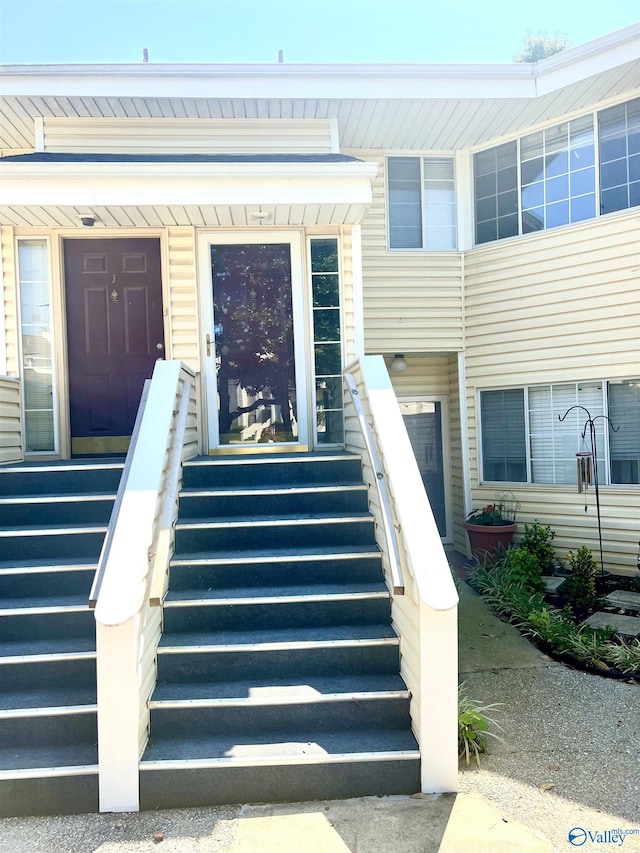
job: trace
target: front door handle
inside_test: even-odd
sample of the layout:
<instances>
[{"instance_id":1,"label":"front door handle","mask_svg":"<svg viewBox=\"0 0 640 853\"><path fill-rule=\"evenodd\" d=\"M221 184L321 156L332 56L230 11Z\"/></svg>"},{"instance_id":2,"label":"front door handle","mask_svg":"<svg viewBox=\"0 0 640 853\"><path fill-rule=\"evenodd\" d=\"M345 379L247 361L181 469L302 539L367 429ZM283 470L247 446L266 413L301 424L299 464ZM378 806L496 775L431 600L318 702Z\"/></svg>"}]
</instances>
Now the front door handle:
<instances>
[{"instance_id":1,"label":"front door handle","mask_svg":"<svg viewBox=\"0 0 640 853\"><path fill-rule=\"evenodd\" d=\"M207 356L211 356L211 337L209 333L207 333L206 336L206 352Z\"/></svg>"}]
</instances>

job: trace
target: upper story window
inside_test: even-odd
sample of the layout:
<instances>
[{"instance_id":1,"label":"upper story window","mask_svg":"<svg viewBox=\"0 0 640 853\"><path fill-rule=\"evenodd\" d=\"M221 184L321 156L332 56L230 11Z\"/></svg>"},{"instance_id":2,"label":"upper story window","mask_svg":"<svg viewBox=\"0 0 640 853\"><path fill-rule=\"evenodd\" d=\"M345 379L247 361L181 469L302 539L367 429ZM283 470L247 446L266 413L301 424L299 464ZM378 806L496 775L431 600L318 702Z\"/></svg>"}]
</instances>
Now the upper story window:
<instances>
[{"instance_id":1,"label":"upper story window","mask_svg":"<svg viewBox=\"0 0 640 853\"><path fill-rule=\"evenodd\" d=\"M640 98L631 102L607 109L598 114L599 134L601 199L600 212L604 214L640 204Z\"/></svg>"},{"instance_id":2,"label":"upper story window","mask_svg":"<svg viewBox=\"0 0 640 853\"><path fill-rule=\"evenodd\" d=\"M389 245L391 249L413 249L452 250L456 248L455 180L453 159L444 157L389 157L387 162L389 221Z\"/></svg>"},{"instance_id":3,"label":"upper story window","mask_svg":"<svg viewBox=\"0 0 640 853\"><path fill-rule=\"evenodd\" d=\"M554 126L474 155L475 217L476 245L488 242L577 222L640 204L640 99L598 112L598 149L596 145L595 116L590 115ZM599 204L596 204L596 163L599 167Z\"/></svg>"},{"instance_id":4,"label":"upper story window","mask_svg":"<svg viewBox=\"0 0 640 853\"><path fill-rule=\"evenodd\" d=\"M521 188L521 233L525 234L595 217L595 156L593 123L592 116L575 120L524 137L520 142Z\"/></svg>"}]
</instances>

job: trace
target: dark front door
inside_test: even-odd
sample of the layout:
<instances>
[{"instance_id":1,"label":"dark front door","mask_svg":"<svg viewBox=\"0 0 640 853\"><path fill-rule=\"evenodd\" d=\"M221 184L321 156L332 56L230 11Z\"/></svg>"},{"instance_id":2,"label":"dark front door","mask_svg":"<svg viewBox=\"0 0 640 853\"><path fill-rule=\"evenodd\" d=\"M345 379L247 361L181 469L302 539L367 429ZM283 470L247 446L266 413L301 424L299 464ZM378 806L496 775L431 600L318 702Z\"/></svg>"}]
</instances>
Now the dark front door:
<instances>
[{"instance_id":1,"label":"dark front door","mask_svg":"<svg viewBox=\"0 0 640 853\"><path fill-rule=\"evenodd\" d=\"M144 382L151 374L156 359L164 356L162 295L159 240L155 239L128 238L124 239L66 240L64 246L71 435L73 455L121 453L126 451L132 431Z\"/></svg>"}]
</instances>

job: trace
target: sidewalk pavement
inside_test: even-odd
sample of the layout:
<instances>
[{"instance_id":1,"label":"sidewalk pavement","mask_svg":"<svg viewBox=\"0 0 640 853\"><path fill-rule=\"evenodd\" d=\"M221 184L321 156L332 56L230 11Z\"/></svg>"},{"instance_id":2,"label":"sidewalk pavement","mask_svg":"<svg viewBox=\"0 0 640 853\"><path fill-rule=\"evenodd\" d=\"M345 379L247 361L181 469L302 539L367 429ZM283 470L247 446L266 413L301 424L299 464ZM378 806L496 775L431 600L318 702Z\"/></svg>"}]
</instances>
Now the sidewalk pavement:
<instances>
[{"instance_id":1,"label":"sidewalk pavement","mask_svg":"<svg viewBox=\"0 0 640 853\"><path fill-rule=\"evenodd\" d=\"M544 656L511 626L497 620L475 594L463 584L460 605L460 672L469 696L485 703L503 703L491 714L501 723L504 744L492 740L479 768L461 766L459 795L392 797L278 805L238 806L119 815L93 815L0 819L0 850L12 853L135 853L154 850L164 853L428 853L546 853L553 851L640 851L640 693L637 685L572 670Z\"/></svg>"}]
</instances>

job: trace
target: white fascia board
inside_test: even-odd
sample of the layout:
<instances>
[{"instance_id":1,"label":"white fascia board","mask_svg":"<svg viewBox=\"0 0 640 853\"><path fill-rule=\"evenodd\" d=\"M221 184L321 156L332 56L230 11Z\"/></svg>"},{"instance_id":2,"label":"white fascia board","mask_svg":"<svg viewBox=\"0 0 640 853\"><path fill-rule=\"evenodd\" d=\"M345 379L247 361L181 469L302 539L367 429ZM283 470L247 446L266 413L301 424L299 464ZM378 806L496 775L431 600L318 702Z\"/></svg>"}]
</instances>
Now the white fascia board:
<instances>
[{"instance_id":1,"label":"white fascia board","mask_svg":"<svg viewBox=\"0 0 640 853\"><path fill-rule=\"evenodd\" d=\"M215 205L334 204L371 205L372 189L370 178L305 177L278 179L261 177L251 178L160 177L156 174L152 176L122 177L93 176L45 177L27 181L16 176L0 179L0 205L69 205L79 207L143 205Z\"/></svg>"},{"instance_id":2,"label":"white fascia board","mask_svg":"<svg viewBox=\"0 0 640 853\"><path fill-rule=\"evenodd\" d=\"M214 179L219 178L235 180L248 178L280 180L305 178L316 179L376 178L379 164L369 161L339 162L220 162L124 162L120 161L106 162L85 161L71 162L4 162L0 161L0 178L3 182L14 177L32 180L60 177L69 178L140 178L147 177L160 180L174 178Z\"/></svg>"},{"instance_id":3,"label":"white fascia board","mask_svg":"<svg viewBox=\"0 0 640 853\"><path fill-rule=\"evenodd\" d=\"M185 98L265 99L363 99L492 97L497 98L530 98L535 96L535 83L531 65L468 65L288 66L285 73L274 73L272 66L228 66L155 66L153 77L134 66L106 66L98 71L96 66L43 67L40 74L14 75L14 67L0 68L3 96Z\"/></svg>"},{"instance_id":4,"label":"white fascia board","mask_svg":"<svg viewBox=\"0 0 640 853\"><path fill-rule=\"evenodd\" d=\"M1 92L6 96L188 97L261 98L449 98L462 97L505 98L529 98L619 66L640 56L640 24L635 24L534 64L216 64L29 65L0 66Z\"/></svg>"}]
</instances>

